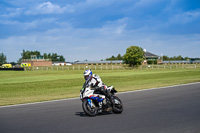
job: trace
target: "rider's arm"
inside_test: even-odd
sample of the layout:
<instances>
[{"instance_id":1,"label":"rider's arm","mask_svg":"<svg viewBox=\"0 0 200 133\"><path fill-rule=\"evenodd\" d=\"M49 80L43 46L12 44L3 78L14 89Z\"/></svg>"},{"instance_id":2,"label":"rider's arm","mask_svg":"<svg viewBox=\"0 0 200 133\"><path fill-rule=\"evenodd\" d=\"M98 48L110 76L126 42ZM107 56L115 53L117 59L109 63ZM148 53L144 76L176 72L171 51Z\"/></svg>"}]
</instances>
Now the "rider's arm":
<instances>
[{"instance_id":1,"label":"rider's arm","mask_svg":"<svg viewBox=\"0 0 200 133\"><path fill-rule=\"evenodd\" d=\"M98 85L98 80L97 82L96 78L92 78L91 81L91 87L94 88Z\"/></svg>"},{"instance_id":2,"label":"rider's arm","mask_svg":"<svg viewBox=\"0 0 200 133\"><path fill-rule=\"evenodd\" d=\"M102 86L102 82L101 78L97 75L93 75L93 79L95 80L93 85L95 86L93 87L98 87L96 86L101 87Z\"/></svg>"}]
</instances>

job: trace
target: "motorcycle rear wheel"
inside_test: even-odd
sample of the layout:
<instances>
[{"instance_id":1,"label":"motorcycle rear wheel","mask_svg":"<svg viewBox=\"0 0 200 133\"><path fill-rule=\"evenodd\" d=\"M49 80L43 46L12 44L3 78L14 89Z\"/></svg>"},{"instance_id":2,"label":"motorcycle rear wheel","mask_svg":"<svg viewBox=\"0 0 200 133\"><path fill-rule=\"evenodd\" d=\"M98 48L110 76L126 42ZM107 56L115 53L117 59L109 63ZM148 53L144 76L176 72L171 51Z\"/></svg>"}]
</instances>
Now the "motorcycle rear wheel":
<instances>
[{"instance_id":1,"label":"motorcycle rear wheel","mask_svg":"<svg viewBox=\"0 0 200 133\"><path fill-rule=\"evenodd\" d=\"M82 107L85 113L89 116L96 116L97 112L97 108L95 107L90 107L89 102L88 104L88 100L84 100L82 103Z\"/></svg>"}]
</instances>

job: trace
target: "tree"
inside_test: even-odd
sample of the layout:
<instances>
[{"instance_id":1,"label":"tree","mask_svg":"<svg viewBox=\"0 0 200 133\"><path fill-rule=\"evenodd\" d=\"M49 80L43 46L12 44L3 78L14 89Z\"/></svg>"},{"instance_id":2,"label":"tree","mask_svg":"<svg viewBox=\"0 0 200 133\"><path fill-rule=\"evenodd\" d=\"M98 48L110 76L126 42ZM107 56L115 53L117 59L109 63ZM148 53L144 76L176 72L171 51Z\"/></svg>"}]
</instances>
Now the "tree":
<instances>
[{"instance_id":1,"label":"tree","mask_svg":"<svg viewBox=\"0 0 200 133\"><path fill-rule=\"evenodd\" d=\"M51 59L51 53L48 54L48 59Z\"/></svg>"},{"instance_id":2,"label":"tree","mask_svg":"<svg viewBox=\"0 0 200 133\"><path fill-rule=\"evenodd\" d=\"M49 53L50 54L44 53L43 55L44 59L51 59L53 61L60 61L65 62L65 58L61 55L59 55L56 53L51 53L53 54ZM32 51L26 50L28 51L23 50L23 52L21 54L22 58L21 57L18 61L18 63L20 63L22 59L29 59L31 58L31 55L42 56L40 52L38 51Z\"/></svg>"},{"instance_id":3,"label":"tree","mask_svg":"<svg viewBox=\"0 0 200 133\"><path fill-rule=\"evenodd\" d=\"M184 58L180 55L175 59L178 60L183 60Z\"/></svg>"},{"instance_id":4,"label":"tree","mask_svg":"<svg viewBox=\"0 0 200 133\"><path fill-rule=\"evenodd\" d=\"M61 55L59 59L61 62L65 62L65 58Z\"/></svg>"},{"instance_id":5,"label":"tree","mask_svg":"<svg viewBox=\"0 0 200 133\"><path fill-rule=\"evenodd\" d=\"M110 58L106 58L106 60L116 60L116 57L112 55Z\"/></svg>"},{"instance_id":6,"label":"tree","mask_svg":"<svg viewBox=\"0 0 200 133\"><path fill-rule=\"evenodd\" d=\"M44 59L48 59L48 56L45 52L43 55Z\"/></svg>"},{"instance_id":7,"label":"tree","mask_svg":"<svg viewBox=\"0 0 200 133\"><path fill-rule=\"evenodd\" d=\"M57 53L52 53L51 59L53 60L51 61L59 61L58 58L58 57Z\"/></svg>"},{"instance_id":8,"label":"tree","mask_svg":"<svg viewBox=\"0 0 200 133\"><path fill-rule=\"evenodd\" d=\"M189 60L189 57L185 57L184 60Z\"/></svg>"},{"instance_id":9,"label":"tree","mask_svg":"<svg viewBox=\"0 0 200 133\"><path fill-rule=\"evenodd\" d=\"M162 57L163 61L168 61L169 59L169 57L165 55Z\"/></svg>"},{"instance_id":10,"label":"tree","mask_svg":"<svg viewBox=\"0 0 200 133\"><path fill-rule=\"evenodd\" d=\"M4 64L8 62L5 60L7 60L6 56L2 53L0 53L0 64Z\"/></svg>"},{"instance_id":11,"label":"tree","mask_svg":"<svg viewBox=\"0 0 200 133\"><path fill-rule=\"evenodd\" d=\"M58 62L56 61L65 62L65 58L61 55L57 55L57 53L54 53L50 54L49 52L48 57L48 58L52 60L53 61Z\"/></svg>"},{"instance_id":12,"label":"tree","mask_svg":"<svg viewBox=\"0 0 200 133\"><path fill-rule=\"evenodd\" d=\"M119 53L117 57L113 56L109 57L111 58L106 58L106 60L122 60L123 58Z\"/></svg>"},{"instance_id":13,"label":"tree","mask_svg":"<svg viewBox=\"0 0 200 133\"><path fill-rule=\"evenodd\" d=\"M137 66L136 67L140 65L141 65L145 58L143 49L141 47L135 46L131 46L127 48L126 53L123 57L123 61L127 64L129 64L129 66L135 66L133 67Z\"/></svg>"},{"instance_id":14,"label":"tree","mask_svg":"<svg viewBox=\"0 0 200 133\"><path fill-rule=\"evenodd\" d=\"M23 52L21 53L22 59L30 59L31 57L31 55L41 56L40 52L38 51L31 51L27 50L26 52L23 48Z\"/></svg>"},{"instance_id":15,"label":"tree","mask_svg":"<svg viewBox=\"0 0 200 133\"><path fill-rule=\"evenodd\" d=\"M119 55L118 53L117 60L123 60L123 58L120 53Z\"/></svg>"}]
</instances>

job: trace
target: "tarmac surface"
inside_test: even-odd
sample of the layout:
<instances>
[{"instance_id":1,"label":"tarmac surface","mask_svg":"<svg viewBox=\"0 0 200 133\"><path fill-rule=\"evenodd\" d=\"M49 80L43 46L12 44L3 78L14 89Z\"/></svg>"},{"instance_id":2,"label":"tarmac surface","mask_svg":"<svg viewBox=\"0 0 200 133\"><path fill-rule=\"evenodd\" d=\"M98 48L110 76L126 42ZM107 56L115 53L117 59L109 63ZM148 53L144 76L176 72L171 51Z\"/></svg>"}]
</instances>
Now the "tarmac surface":
<instances>
[{"instance_id":1,"label":"tarmac surface","mask_svg":"<svg viewBox=\"0 0 200 133\"><path fill-rule=\"evenodd\" d=\"M105 133L109 132L122 133L200 133L200 83L190 84L177 86L158 88L147 90L130 92L117 94L117 95L122 101L124 106L124 110L122 114L114 114L112 113L104 115L98 115L95 117L88 117L82 110L81 102L78 98L65 100L22 105L4 107L0 107L0 133L78 133L82 132L93 133Z\"/></svg>"}]
</instances>

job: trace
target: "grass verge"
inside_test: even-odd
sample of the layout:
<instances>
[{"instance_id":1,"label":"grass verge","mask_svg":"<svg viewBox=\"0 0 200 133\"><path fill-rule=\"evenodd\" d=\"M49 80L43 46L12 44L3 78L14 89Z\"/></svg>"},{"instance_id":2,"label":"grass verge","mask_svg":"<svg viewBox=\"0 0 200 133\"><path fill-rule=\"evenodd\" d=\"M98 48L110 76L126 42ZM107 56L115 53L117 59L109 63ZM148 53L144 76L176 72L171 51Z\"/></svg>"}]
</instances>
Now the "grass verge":
<instances>
[{"instance_id":1,"label":"grass verge","mask_svg":"<svg viewBox=\"0 0 200 133\"><path fill-rule=\"evenodd\" d=\"M84 71L76 70L66 70L64 71L61 70L57 71L25 71L21 72L13 71L1 71L0 74L1 75L0 82L0 106L36 102L53 100L58 99L70 98L79 96L79 91L81 88L84 81L82 73ZM151 88L167 86L172 85L182 84L196 82L200 82L200 69L187 69L165 70L156 69L152 70L94 70L93 72L101 77L104 83L108 85L114 85L119 92L135 90Z\"/></svg>"}]
</instances>

